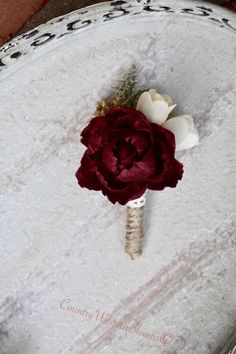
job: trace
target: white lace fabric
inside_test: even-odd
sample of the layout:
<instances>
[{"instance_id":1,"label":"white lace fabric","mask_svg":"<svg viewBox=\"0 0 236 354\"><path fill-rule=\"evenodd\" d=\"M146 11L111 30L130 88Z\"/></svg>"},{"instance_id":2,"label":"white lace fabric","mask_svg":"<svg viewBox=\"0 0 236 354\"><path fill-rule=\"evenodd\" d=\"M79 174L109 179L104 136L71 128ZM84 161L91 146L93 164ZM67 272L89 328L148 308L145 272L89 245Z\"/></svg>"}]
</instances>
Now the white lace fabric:
<instances>
[{"instance_id":1,"label":"white lace fabric","mask_svg":"<svg viewBox=\"0 0 236 354\"><path fill-rule=\"evenodd\" d=\"M127 205L128 206L132 208L139 208L144 206L146 201L146 193L145 193L139 198L135 199L128 202Z\"/></svg>"}]
</instances>

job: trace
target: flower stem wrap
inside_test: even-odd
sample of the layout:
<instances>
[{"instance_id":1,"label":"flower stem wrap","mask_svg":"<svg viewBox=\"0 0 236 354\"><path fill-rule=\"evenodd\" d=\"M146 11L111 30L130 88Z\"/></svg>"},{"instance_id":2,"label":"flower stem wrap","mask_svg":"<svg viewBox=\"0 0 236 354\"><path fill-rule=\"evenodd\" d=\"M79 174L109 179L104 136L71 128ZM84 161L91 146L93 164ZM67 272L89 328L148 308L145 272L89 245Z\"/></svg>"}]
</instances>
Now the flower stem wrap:
<instances>
[{"instance_id":1,"label":"flower stem wrap","mask_svg":"<svg viewBox=\"0 0 236 354\"><path fill-rule=\"evenodd\" d=\"M142 253L142 244L144 236L144 212L145 198L145 194L139 198L129 202L127 205L127 212L126 231L126 235L125 252L130 255L131 259L134 260L138 258Z\"/></svg>"}]
</instances>

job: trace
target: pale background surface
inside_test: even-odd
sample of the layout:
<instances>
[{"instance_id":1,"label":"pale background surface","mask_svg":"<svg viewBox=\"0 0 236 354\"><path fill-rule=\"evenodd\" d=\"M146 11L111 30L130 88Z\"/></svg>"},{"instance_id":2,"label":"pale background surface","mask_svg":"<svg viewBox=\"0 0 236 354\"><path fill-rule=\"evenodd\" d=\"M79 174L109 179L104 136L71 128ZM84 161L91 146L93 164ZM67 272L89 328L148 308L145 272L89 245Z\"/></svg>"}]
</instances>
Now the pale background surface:
<instances>
[{"instance_id":1,"label":"pale background surface","mask_svg":"<svg viewBox=\"0 0 236 354\"><path fill-rule=\"evenodd\" d=\"M2 227L0 255L0 292L1 354L59 354L63 353L86 354L144 354L215 354L225 340L235 328L236 299L235 294L236 275L235 268L235 159L231 152L235 150L236 73L235 54L235 34L229 30L222 29L208 22L173 15L170 21L163 17L158 21L142 18L142 25L130 18L87 31L66 41L57 48L36 59L1 83L0 111L1 119L1 223ZM150 84L171 95L178 104L177 112L194 114L195 122L200 131L201 145L178 156L185 165L185 176L177 188L149 194L146 210L146 241L142 258L134 263L123 253L125 218L124 207L110 204L101 194L81 189L77 186L74 176L84 148L79 142L80 131L87 122L95 101L108 93L118 78L133 62L137 63L141 82ZM127 317L141 322L143 329L160 337L169 332L174 339L166 345L97 322L94 317L90 320L60 309L60 302L67 298L73 305L94 313L99 309L125 322ZM76 39L80 40L80 46L74 45Z\"/></svg>"}]
</instances>

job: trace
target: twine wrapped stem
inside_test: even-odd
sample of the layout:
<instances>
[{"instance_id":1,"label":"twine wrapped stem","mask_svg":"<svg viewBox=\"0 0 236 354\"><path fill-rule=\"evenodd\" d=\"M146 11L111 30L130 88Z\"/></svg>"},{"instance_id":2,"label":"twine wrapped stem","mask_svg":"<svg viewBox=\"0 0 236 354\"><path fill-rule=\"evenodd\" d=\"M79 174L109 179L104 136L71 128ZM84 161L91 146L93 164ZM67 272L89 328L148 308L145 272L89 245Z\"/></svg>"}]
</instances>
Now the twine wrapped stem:
<instances>
[{"instance_id":1,"label":"twine wrapped stem","mask_svg":"<svg viewBox=\"0 0 236 354\"><path fill-rule=\"evenodd\" d=\"M142 253L142 246L144 235L144 212L145 198L145 194L139 198L129 202L127 205L127 212L126 231L126 235L125 252L130 255L131 259L134 260L138 258Z\"/></svg>"}]
</instances>

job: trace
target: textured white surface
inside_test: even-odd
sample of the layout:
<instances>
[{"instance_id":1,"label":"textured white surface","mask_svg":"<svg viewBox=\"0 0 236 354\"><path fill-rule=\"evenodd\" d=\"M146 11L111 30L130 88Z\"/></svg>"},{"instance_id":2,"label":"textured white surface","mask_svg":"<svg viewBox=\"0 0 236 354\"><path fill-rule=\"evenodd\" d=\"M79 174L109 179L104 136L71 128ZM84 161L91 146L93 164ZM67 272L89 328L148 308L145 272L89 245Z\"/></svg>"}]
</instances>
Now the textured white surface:
<instances>
[{"instance_id":1,"label":"textured white surface","mask_svg":"<svg viewBox=\"0 0 236 354\"><path fill-rule=\"evenodd\" d=\"M44 54L1 82L0 95L1 135L1 195L0 302L0 342L1 354L101 353L122 354L164 353L199 354L214 353L235 326L236 291L235 250L235 166L236 57L235 34L210 23L174 15L170 17L162 16L158 20L131 18L101 26L64 41L59 47ZM146 206L146 240L143 254L138 262L132 262L123 251L125 219L125 208L110 204L101 194L78 188L74 175L84 150L80 142L80 132L88 120L96 100L109 94L111 88L132 63L137 63L141 83L148 83L162 92L168 93L179 105L176 113L192 113L200 133L201 145L178 156L185 165L185 175L177 188L148 194ZM111 314L114 319L141 321L144 330L161 338L157 342L98 322L95 317L97 309ZM65 299L70 299L73 305L94 314L91 319L60 309L60 303ZM163 333L170 333L171 343L163 345Z\"/></svg>"}]
</instances>

